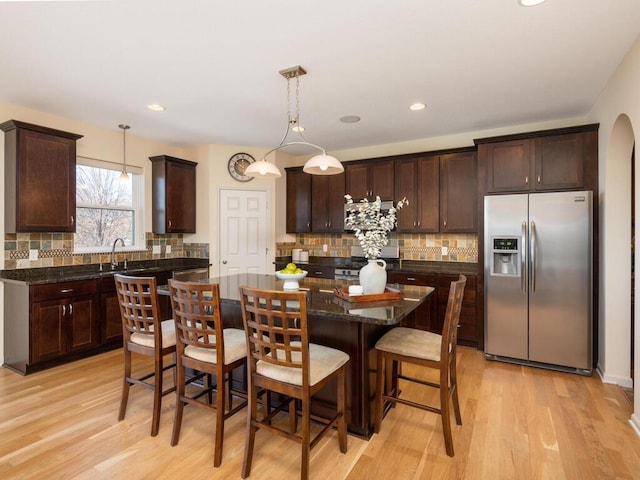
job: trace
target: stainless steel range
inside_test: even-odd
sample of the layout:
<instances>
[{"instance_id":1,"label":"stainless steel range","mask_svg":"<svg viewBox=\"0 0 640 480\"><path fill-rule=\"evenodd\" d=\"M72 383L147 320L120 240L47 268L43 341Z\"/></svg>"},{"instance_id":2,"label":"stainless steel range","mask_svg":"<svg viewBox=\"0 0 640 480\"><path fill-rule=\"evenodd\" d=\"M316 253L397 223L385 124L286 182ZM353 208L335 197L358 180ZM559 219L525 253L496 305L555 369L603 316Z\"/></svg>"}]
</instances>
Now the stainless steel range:
<instances>
[{"instance_id":1,"label":"stainless steel range","mask_svg":"<svg viewBox=\"0 0 640 480\"><path fill-rule=\"evenodd\" d=\"M351 255L350 259L341 265L335 268L334 278L337 280L357 280L361 268L367 265L367 260L364 256L364 250L358 245L351 247L350 253ZM387 246L382 247L380 259L381 258L387 262L387 270L391 270L395 268L399 265L399 247L395 246Z\"/></svg>"}]
</instances>

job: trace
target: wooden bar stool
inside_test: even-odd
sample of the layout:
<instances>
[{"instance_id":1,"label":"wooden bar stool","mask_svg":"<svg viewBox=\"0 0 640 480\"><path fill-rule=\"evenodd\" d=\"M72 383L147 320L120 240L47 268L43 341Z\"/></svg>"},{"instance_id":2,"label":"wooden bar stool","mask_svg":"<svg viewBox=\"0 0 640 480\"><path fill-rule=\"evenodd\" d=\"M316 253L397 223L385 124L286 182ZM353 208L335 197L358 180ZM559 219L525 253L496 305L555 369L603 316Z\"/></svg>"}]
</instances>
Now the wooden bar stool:
<instances>
[{"instance_id":1,"label":"wooden bar stool","mask_svg":"<svg viewBox=\"0 0 640 480\"><path fill-rule=\"evenodd\" d=\"M383 336L376 344L377 355L375 433L379 433L385 402L399 403L437 413L441 416L447 455L453 456L454 452L450 419L450 400L453 404L457 425L462 424L458 398L456 371L456 353L457 331L466 280L466 276L460 275L459 279L451 283L442 335L415 329L400 327L394 328ZM399 397L400 393L398 379L404 380L440 389L440 407L436 408ZM403 361L439 370L439 384L400 374ZM388 362L392 362L391 392L385 392L385 369Z\"/></svg>"},{"instance_id":2,"label":"wooden bar stool","mask_svg":"<svg viewBox=\"0 0 640 480\"><path fill-rule=\"evenodd\" d=\"M310 451L333 425L337 426L340 452L345 453L347 448L346 411L346 374L349 357L346 353L332 348L309 343L307 317L307 297L305 292L266 291L240 286L243 321L248 351L249 416L247 422L247 433L242 473L242 479L250 475L256 432L260 428L294 440L301 445L302 453L301 479L307 480L309 472L309 459ZM337 379L337 413L330 419L313 418L325 426L312 440L310 435L311 397L333 379ZM275 392L291 398L289 430L272 425L271 421L278 408L259 421L257 417L257 397L259 389ZM295 429L296 401L301 403L301 433L297 434Z\"/></svg>"},{"instance_id":3,"label":"wooden bar stool","mask_svg":"<svg viewBox=\"0 0 640 480\"><path fill-rule=\"evenodd\" d=\"M121 314L123 329L124 375L122 395L118 418L119 422L124 419L131 385L139 385L152 390L154 394L153 413L151 431L152 437L157 435L159 426L162 396L175 391L175 369L174 373L174 385L163 391L163 371L176 367L174 363L164 365L164 357L169 354L175 354L176 348L175 328L173 319L160 321L158 301L155 277L136 277L117 274L114 277ZM139 377L132 377L132 353L154 357L154 370ZM153 382L147 381L153 378Z\"/></svg>"},{"instance_id":4,"label":"wooden bar stool","mask_svg":"<svg viewBox=\"0 0 640 480\"><path fill-rule=\"evenodd\" d=\"M238 367L246 367L246 345L244 330L223 327L220 304L219 284L185 282L169 279L169 285L176 330L177 371L176 407L171 446L178 445L184 407L187 404L216 411L215 445L214 452L214 467L220 466L222 457L224 430L224 422L247 405L246 396L232 391L231 372ZM185 386L203 375L186 379L186 368L204 373L204 389L192 396L185 395ZM236 406L232 406L232 393L244 397ZM211 393L216 390L216 404L211 403ZM216 386L211 385L210 375L216 376ZM199 400L204 394L209 402L205 403Z\"/></svg>"}]
</instances>

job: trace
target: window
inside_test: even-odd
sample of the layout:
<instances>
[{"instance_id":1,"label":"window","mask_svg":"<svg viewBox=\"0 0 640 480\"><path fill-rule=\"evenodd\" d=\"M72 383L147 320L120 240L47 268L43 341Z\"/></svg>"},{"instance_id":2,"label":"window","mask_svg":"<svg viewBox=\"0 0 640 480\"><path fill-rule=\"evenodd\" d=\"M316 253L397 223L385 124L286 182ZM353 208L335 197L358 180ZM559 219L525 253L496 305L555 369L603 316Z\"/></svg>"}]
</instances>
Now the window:
<instances>
[{"instance_id":1,"label":"window","mask_svg":"<svg viewBox=\"0 0 640 480\"><path fill-rule=\"evenodd\" d=\"M109 251L115 239L122 238L126 246L135 249L143 249L142 226L142 180L141 169L128 167L129 181L124 182L120 181L121 165L78 157L76 169L76 232L74 238L74 250L78 252Z\"/></svg>"}]
</instances>

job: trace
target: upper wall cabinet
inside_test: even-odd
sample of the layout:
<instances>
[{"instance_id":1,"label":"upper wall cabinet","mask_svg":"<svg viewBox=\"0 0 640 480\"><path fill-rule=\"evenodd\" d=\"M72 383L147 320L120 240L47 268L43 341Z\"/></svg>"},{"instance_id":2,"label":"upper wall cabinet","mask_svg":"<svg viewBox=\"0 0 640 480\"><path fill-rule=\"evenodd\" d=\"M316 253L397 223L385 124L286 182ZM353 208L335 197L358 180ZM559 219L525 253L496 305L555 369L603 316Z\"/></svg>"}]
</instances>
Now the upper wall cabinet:
<instances>
[{"instance_id":1,"label":"upper wall cabinet","mask_svg":"<svg viewBox=\"0 0 640 480\"><path fill-rule=\"evenodd\" d=\"M570 190L581 190L592 182L586 178L597 166L597 125L587 125L582 127L575 127L550 131L537 132L527 135L518 135L477 140L479 156L486 165L487 193L501 193Z\"/></svg>"},{"instance_id":2,"label":"upper wall cabinet","mask_svg":"<svg viewBox=\"0 0 640 480\"><path fill-rule=\"evenodd\" d=\"M382 201L393 200L394 190L394 161L390 160L377 161L355 162L349 162L344 164L345 168L345 193L351 195L356 202L365 198L373 201L378 195Z\"/></svg>"},{"instance_id":3,"label":"upper wall cabinet","mask_svg":"<svg viewBox=\"0 0 640 480\"><path fill-rule=\"evenodd\" d=\"M198 163L165 155L149 157L152 163L152 221L153 233L159 234L176 233L196 233L196 167Z\"/></svg>"},{"instance_id":4,"label":"upper wall cabinet","mask_svg":"<svg viewBox=\"0 0 640 480\"><path fill-rule=\"evenodd\" d=\"M345 177L345 173L335 175L315 175L311 176L311 214L312 227L310 231L320 233L341 233L344 231Z\"/></svg>"},{"instance_id":5,"label":"upper wall cabinet","mask_svg":"<svg viewBox=\"0 0 640 480\"><path fill-rule=\"evenodd\" d=\"M83 136L13 120L0 124L0 128L5 132L5 233L26 232L75 232L76 198L76 141Z\"/></svg>"},{"instance_id":6,"label":"upper wall cabinet","mask_svg":"<svg viewBox=\"0 0 640 480\"><path fill-rule=\"evenodd\" d=\"M302 168L286 168L286 233L307 233L311 231L311 175L302 171Z\"/></svg>"},{"instance_id":7,"label":"upper wall cabinet","mask_svg":"<svg viewBox=\"0 0 640 480\"><path fill-rule=\"evenodd\" d=\"M463 152L443 155L440 156L440 233L472 233L477 231L477 160L475 152Z\"/></svg>"},{"instance_id":8,"label":"upper wall cabinet","mask_svg":"<svg viewBox=\"0 0 640 480\"><path fill-rule=\"evenodd\" d=\"M408 203L397 212L397 232L417 233L418 232L431 233L439 231L439 215L440 211L439 196L440 166L439 155L422 157L397 159L395 163L395 198L399 200L406 197Z\"/></svg>"}]
</instances>

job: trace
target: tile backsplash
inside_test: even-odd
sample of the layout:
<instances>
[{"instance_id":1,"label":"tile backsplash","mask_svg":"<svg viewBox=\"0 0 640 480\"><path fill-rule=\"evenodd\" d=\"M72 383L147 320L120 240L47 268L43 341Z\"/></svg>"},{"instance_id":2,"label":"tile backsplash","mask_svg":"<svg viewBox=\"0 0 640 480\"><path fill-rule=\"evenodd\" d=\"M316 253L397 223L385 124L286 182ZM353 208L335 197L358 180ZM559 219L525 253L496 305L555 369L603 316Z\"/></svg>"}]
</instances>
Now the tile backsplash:
<instances>
[{"instance_id":1,"label":"tile backsplash","mask_svg":"<svg viewBox=\"0 0 640 480\"><path fill-rule=\"evenodd\" d=\"M435 261L441 261L471 263L478 263L478 238L476 234L409 234L391 233L388 245L399 247L400 257L404 260ZM301 248L309 251L310 256L345 257L350 257L350 247L358 244L353 234L346 233L344 234L297 234L295 242L280 243L276 244L276 256L290 256L292 248ZM327 252L323 250L323 245L327 245ZM446 254L443 254L443 247L446 247Z\"/></svg>"},{"instance_id":2,"label":"tile backsplash","mask_svg":"<svg viewBox=\"0 0 640 480\"><path fill-rule=\"evenodd\" d=\"M73 254L74 240L74 233L16 233L5 234L4 251L4 269L14 269L106 263L110 262L110 252ZM126 257L127 261L160 259L167 258L209 258L209 243L183 243L183 234L171 234L161 235L148 232L145 235L145 250L129 250L119 248L116 256L118 261L122 262ZM29 250L38 250L38 260L29 260ZM160 247L160 253L154 255L153 246ZM165 252L170 245L170 253Z\"/></svg>"}]
</instances>

